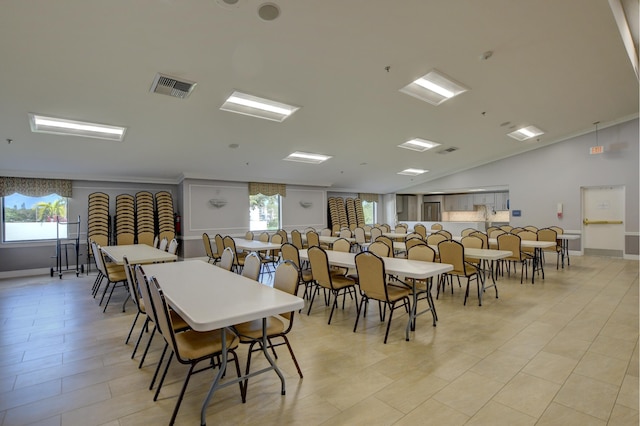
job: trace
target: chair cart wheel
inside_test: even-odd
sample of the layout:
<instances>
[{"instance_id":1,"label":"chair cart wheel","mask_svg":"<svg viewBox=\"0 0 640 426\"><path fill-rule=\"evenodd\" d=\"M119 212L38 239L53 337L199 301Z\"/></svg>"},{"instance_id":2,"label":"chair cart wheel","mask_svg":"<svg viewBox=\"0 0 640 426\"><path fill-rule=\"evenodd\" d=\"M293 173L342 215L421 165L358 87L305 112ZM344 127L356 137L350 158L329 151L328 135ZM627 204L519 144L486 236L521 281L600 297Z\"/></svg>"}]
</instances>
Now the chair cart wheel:
<instances>
[{"instance_id":1,"label":"chair cart wheel","mask_svg":"<svg viewBox=\"0 0 640 426\"><path fill-rule=\"evenodd\" d=\"M54 273L54 268L50 268L50 276L53 277Z\"/></svg>"}]
</instances>

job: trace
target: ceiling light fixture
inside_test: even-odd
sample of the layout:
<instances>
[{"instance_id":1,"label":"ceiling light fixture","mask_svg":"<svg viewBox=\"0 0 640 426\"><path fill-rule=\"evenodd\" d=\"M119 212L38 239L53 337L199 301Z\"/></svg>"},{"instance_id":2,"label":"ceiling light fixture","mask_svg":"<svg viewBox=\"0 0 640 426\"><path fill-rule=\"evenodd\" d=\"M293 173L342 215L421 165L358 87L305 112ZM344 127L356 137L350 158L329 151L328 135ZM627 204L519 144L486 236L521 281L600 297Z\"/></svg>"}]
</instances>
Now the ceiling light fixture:
<instances>
[{"instance_id":1,"label":"ceiling light fixture","mask_svg":"<svg viewBox=\"0 0 640 426\"><path fill-rule=\"evenodd\" d=\"M400 175L415 176L428 172L428 170L419 169L409 168L397 173L398 174Z\"/></svg>"},{"instance_id":2,"label":"ceiling light fixture","mask_svg":"<svg viewBox=\"0 0 640 426\"><path fill-rule=\"evenodd\" d=\"M470 89L452 79L444 74L436 70L433 70L399 90L403 93L412 96L436 106L445 101L469 90Z\"/></svg>"},{"instance_id":3,"label":"ceiling light fixture","mask_svg":"<svg viewBox=\"0 0 640 426\"><path fill-rule=\"evenodd\" d=\"M282 160L300 162L314 164L319 164L333 157L330 156L319 154L300 152L294 152Z\"/></svg>"},{"instance_id":4,"label":"ceiling light fixture","mask_svg":"<svg viewBox=\"0 0 640 426\"><path fill-rule=\"evenodd\" d=\"M235 90L227 99L220 108L222 110L274 121L282 122L301 107L294 106L247 94Z\"/></svg>"},{"instance_id":5,"label":"ceiling light fixture","mask_svg":"<svg viewBox=\"0 0 640 426\"><path fill-rule=\"evenodd\" d=\"M507 134L511 137L519 141L524 141L544 134L544 132L535 126L531 125L531 126L524 127Z\"/></svg>"},{"instance_id":6,"label":"ceiling light fixture","mask_svg":"<svg viewBox=\"0 0 640 426\"><path fill-rule=\"evenodd\" d=\"M431 149L435 147L440 146L440 144L435 142L417 138L413 139L398 145L398 147L421 152Z\"/></svg>"},{"instance_id":7,"label":"ceiling light fixture","mask_svg":"<svg viewBox=\"0 0 640 426\"><path fill-rule=\"evenodd\" d=\"M81 136L116 141L122 141L126 132L126 128L117 126L108 125L50 117L32 113L28 113L29 121L32 132L65 135Z\"/></svg>"}]
</instances>

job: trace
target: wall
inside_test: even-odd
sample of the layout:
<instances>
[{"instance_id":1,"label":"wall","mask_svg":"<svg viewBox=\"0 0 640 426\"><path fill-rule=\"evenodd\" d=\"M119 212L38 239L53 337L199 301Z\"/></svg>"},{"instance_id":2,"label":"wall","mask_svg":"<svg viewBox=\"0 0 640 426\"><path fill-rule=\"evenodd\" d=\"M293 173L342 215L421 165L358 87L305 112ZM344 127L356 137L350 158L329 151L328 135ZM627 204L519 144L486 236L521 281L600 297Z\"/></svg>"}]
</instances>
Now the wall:
<instances>
[{"instance_id":1,"label":"wall","mask_svg":"<svg viewBox=\"0 0 640 426\"><path fill-rule=\"evenodd\" d=\"M527 225L546 226L556 225L572 232L580 233L582 229L581 204L581 186L624 185L626 190L625 211L626 255L638 255L639 217L639 143L638 118L630 121L597 131L599 144L605 146L605 153L600 155L589 155L589 147L596 145L594 132L580 136L555 144L406 189L402 193L426 193L430 191L452 191L456 189L483 186L498 186L505 185L509 187L511 209L521 210L522 217L511 217L510 223L514 226L523 226ZM561 202L564 206L564 216L561 220L556 217L556 205ZM572 242L571 250L580 250L581 241Z\"/></svg>"},{"instance_id":2,"label":"wall","mask_svg":"<svg viewBox=\"0 0 640 426\"><path fill-rule=\"evenodd\" d=\"M80 248L80 262L86 262L87 258L86 244L88 200L89 193L98 192L104 192L110 196L110 212L113 217L115 210L115 197L120 194L134 194L140 191L147 191L154 193L161 191L170 191L174 196L174 208L177 207L175 196L177 189L177 185L89 181L73 181L73 197L68 199L67 214L70 221L76 221L79 214L81 223ZM17 271L32 270L31 273L48 271L51 267L55 267L56 241L45 242L11 243L0 243L0 276L7 275L11 271ZM69 250L70 260L69 258L70 268L75 268L75 254L74 250ZM69 238L75 238L75 234L70 234Z\"/></svg>"},{"instance_id":3,"label":"wall","mask_svg":"<svg viewBox=\"0 0 640 426\"><path fill-rule=\"evenodd\" d=\"M202 234L206 232L211 237L218 233L222 235L244 235L249 229L249 199L248 184L243 182L234 182L190 179L185 179L180 183L179 196L183 213L182 254L184 258L205 256L204 248L202 242ZM288 231L295 229L303 229L310 226L319 229L326 227L327 219L327 195L326 190L315 187L310 187L287 185L287 195L282 199L281 212L282 228ZM226 201L226 205L216 208L208 202L212 199L222 199ZM311 203L307 209L301 205Z\"/></svg>"}]
</instances>

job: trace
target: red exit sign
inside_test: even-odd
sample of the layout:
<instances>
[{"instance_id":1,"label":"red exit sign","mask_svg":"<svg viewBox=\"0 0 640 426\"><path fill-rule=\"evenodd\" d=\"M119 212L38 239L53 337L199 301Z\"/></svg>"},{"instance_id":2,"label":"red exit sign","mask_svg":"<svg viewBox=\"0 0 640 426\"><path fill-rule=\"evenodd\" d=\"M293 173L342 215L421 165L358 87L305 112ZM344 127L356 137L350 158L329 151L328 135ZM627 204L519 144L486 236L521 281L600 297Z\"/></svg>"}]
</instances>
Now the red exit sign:
<instances>
[{"instance_id":1,"label":"red exit sign","mask_svg":"<svg viewBox=\"0 0 640 426\"><path fill-rule=\"evenodd\" d=\"M590 154L592 155L597 154L601 154L605 151L604 150L603 146L592 146L594 147L590 147Z\"/></svg>"}]
</instances>

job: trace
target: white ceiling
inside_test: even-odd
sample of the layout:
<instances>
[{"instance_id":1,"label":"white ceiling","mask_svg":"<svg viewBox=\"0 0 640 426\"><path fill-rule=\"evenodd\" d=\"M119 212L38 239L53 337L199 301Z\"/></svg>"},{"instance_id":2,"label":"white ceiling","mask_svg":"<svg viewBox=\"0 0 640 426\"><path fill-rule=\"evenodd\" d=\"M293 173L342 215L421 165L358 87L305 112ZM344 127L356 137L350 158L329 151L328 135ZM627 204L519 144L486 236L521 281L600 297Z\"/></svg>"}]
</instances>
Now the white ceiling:
<instances>
[{"instance_id":1,"label":"white ceiling","mask_svg":"<svg viewBox=\"0 0 640 426\"><path fill-rule=\"evenodd\" d=\"M219 0L29 0L3 1L0 19L0 171L3 175L168 182L177 182L183 177L243 181L262 181L330 186L334 190L388 193L593 130L596 120L603 126L638 116L638 83L606 0L550 0L528 1L500 0L275 0L282 12L277 21L263 22L256 13L263 0L240 0L234 8ZM30 133L28 112L129 127L123 143ZM234 89L303 107L281 124L222 111L218 108ZM435 67L469 87L469 91L436 107L401 93L397 90ZM157 71L197 82L194 92L186 101L148 92ZM448 155L403 150L395 146L417 136L461 149ZM505 135L519 125L534 124L547 132L537 141L520 143ZM332 159L318 166L281 161L295 150L333 155ZM405 168L423 168L431 171L418 177L396 175ZM484 51L494 51L490 60L479 59Z\"/></svg>"}]
</instances>

